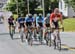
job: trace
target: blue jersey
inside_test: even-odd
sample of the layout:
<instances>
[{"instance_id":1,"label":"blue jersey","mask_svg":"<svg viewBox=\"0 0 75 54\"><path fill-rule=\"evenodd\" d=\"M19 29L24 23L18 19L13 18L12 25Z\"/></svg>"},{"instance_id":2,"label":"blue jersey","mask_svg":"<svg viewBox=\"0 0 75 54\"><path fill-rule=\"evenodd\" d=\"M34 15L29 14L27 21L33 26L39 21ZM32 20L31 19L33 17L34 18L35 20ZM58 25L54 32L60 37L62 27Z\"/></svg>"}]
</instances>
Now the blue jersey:
<instances>
[{"instance_id":1,"label":"blue jersey","mask_svg":"<svg viewBox=\"0 0 75 54\"><path fill-rule=\"evenodd\" d=\"M36 25L38 25L38 23L42 23L44 26L44 17L38 17L40 16L36 17Z\"/></svg>"},{"instance_id":2,"label":"blue jersey","mask_svg":"<svg viewBox=\"0 0 75 54\"><path fill-rule=\"evenodd\" d=\"M21 17L17 19L18 23L24 23L25 19L26 18L21 18Z\"/></svg>"},{"instance_id":3,"label":"blue jersey","mask_svg":"<svg viewBox=\"0 0 75 54\"><path fill-rule=\"evenodd\" d=\"M32 18L27 17L29 18L26 17L25 20L25 22L34 22L35 20L32 16Z\"/></svg>"}]
</instances>

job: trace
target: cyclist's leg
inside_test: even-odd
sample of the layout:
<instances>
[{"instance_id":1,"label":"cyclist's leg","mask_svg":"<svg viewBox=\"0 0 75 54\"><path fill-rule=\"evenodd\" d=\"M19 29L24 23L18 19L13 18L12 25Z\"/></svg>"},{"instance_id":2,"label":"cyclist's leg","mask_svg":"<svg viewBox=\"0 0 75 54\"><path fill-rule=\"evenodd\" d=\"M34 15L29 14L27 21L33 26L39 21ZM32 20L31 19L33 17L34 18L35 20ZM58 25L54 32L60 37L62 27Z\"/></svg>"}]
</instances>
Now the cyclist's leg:
<instances>
[{"instance_id":1,"label":"cyclist's leg","mask_svg":"<svg viewBox=\"0 0 75 54\"><path fill-rule=\"evenodd\" d=\"M57 34L56 35L58 40L60 40L59 31L59 25L57 21L55 24L56 32Z\"/></svg>"},{"instance_id":2,"label":"cyclist's leg","mask_svg":"<svg viewBox=\"0 0 75 54\"><path fill-rule=\"evenodd\" d=\"M11 29L11 25L9 25L9 32Z\"/></svg>"},{"instance_id":3,"label":"cyclist's leg","mask_svg":"<svg viewBox=\"0 0 75 54\"><path fill-rule=\"evenodd\" d=\"M12 29L15 33L15 28L14 23L11 23Z\"/></svg>"},{"instance_id":4,"label":"cyclist's leg","mask_svg":"<svg viewBox=\"0 0 75 54\"><path fill-rule=\"evenodd\" d=\"M53 23L55 27L54 31L53 31L55 35L55 36L59 36L57 35L58 33L58 29L59 27L58 22L53 22Z\"/></svg>"},{"instance_id":5,"label":"cyclist's leg","mask_svg":"<svg viewBox=\"0 0 75 54\"><path fill-rule=\"evenodd\" d=\"M57 33L57 39L60 40L59 32L60 33L59 29L58 28Z\"/></svg>"},{"instance_id":6,"label":"cyclist's leg","mask_svg":"<svg viewBox=\"0 0 75 54\"><path fill-rule=\"evenodd\" d=\"M9 23L9 27L8 25L9 29L10 32L11 27L11 23Z\"/></svg>"},{"instance_id":7,"label":"cyclist's leg","mask_svg":"<svg viewBox=\"0 0 75 54\"><path fill-rule=\"evenodd\" d=\"M52 32L53 37L53 41L57 40L56 39L56 31L54 29Z\"/></svg>"},{"instance_id":8,"label":"cyclist's leg","mask_svg":"<svg viewBox=\"0 0 75 54\"><path fill-rule=\"evenodd\" d=\"M50 29L50 24L45 24L45 26L46 26L44 30L45 30L44 33L44 39L47 33L48 33L48 29Z\"/></svg>"},{"instance_id":9,"label":"cyclist's leg","mask_svg":"<svg viewBox=\"0 0 75 54\"><path fill-rule=\"evenodd\" d=\"M22 24L19 23L19 28L18 26L19 33L20 33L22 25Z\"/></svg>"}]
</instances>

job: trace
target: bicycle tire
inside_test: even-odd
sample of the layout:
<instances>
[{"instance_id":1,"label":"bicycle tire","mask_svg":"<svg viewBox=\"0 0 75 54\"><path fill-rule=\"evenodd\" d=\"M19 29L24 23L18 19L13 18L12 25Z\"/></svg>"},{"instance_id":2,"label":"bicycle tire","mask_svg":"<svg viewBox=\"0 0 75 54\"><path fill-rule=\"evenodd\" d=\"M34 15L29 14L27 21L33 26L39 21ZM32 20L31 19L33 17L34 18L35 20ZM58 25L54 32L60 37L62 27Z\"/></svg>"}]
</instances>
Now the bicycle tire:
<instances>
[{"instance_id":1,"label":"bicycle tire","mask_svg":"<svg viewBox=\"0 0 75 54\"><path fill-rule=\"evenodd\" d=\"M61 48L61 41L59 42L57 42L57 47L60 52Z\"/></svg>"},{"instance_id":2,"label":"bicycle tire","mask_svg":"<svg viewBox=\"0 0 75 54\"><path fill-rule=\"evenodd\" d=\"M21 42L23 42L23 34L21 37Z\"/></svg>"},{"instance_id":3,"label":"bicycle tire","mask_svg":"<svg viewBox=\"0 0 75 54\"><path fill-rule=\"evenodd\" d=\"M50 33L50 37L48 43L49 41L49 47L50 47L52 42L51 39L51 31Z\"/></svg>"},{"instance_id":4,"label":"bicycle tire","mask_svg":"<svg viewBox=\"0 0 75 54\"><path fill-rule=\"evenodd\" d=\"M43 43L42 40L42 30L40 30L40 33L39 40L42 46Z\"/></svg>"},{"instance_id":5,"label":"bicycle tire","mask_svg":"<svg viewBox=\"0 0 75 54\"><path fill-rule=\"evenodd\" d=\"M33 43L32 36L32 32L28 32L28 45L31 45L32 47L32 41Z\"/></svg>"},{"instance_id":6,"label":"bicycle tire","mask_svg":"<svg viewBox=\"0 0 75 54\"><path fill-rule=\"evenodd\" d=\"M48 33L47 33L45 38L46 42L47 47L49 42L48 37Z\"/></svg>"},{"instance_id":7,"label":"bicycle tire","mask_svg":"<svg viewBox=\"0 0 75 54\"><path fill-rule=\"evenodd\" d=\"M13 39L13 34L10 34L12 41Z\"/></svg>"},{"instance_id":8,"label":"bicycle tire","mask_svg":"<svg viewBox=\"0 0 75 54\"><path fill-rule=\"evenodd\" d=\"M56 45L56 40L54 40L54 48L55 50L57 46Z\"/></svg>"},{"instance_id":9,"label":"bicycle tire","mask_svg":"<svg viewBox=\"0 0 75 54\"><path fill-rule=\"evenodd\" d=\"M10 36L13 41L13 34L14 36L13 30L10 30Z\"/></svg>"}]
</instances>

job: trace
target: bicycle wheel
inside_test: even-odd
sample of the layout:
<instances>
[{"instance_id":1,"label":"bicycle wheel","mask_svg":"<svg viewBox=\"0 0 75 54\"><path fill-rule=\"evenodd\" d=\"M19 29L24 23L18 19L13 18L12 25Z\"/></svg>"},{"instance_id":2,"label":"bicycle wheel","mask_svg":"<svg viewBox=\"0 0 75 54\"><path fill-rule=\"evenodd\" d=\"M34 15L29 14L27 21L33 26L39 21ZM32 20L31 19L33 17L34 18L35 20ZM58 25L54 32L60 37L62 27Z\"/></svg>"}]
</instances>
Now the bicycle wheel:
<instances>
[{"instance_id":1,"label":"bicycle wheel","mask_svg":"<svg viewBox=\"0 0 75 54\"><path fill-rule=\"evenodd\" d=\"M61 41L60 39L57 43L57 46L58 50L61 50Z\"/></svg>"},{"instance_id":2,"label":"bicycle wheel","mask_svg":"<svg viewBox=\"0 0 75 54\"><path fill-rule=\"evenodd\" d=\"M30 44L32 47L32 42L33 42L32 38L33 32L31 30L30 35Z\"/></svg>"},{"instance_id":3,"label":"bicycle wheel","mask_svg":"<svg viewBox=\"0 0 75 54\"><path fill-rule=\"evenodd\" d=\"M51 32L47 34L49 34L48 37L49 38L48 41L48 45L51 46L51 33Z\"/></svg>"},{"instance_id":4,"label":"bicycle wheel","mask_svg":"<svg viewBox=\"0 0 75 54\"><path fill-rule=\"evenodd\" d=\"M12 41L13 39L13 34L10 34Z\"/></svg>"},{"instance_id":5,"label":"bicycle wheel","mask_svg":"<svg viewBox=\"0 0 75 54\"><path fill-rule=\"evenodd\" d=\"M21 35L21 42L23 42L23 35Z\"/></svg>"},{"instance_id":6,"label":"bicycle wheel","mask_svg":"<svg viewBox=\"0 0 75 54\"><path fill-rule=\"evenodd\" d=\"M48 34L47 32L45 37L46 43L47 46L48 44Z\"/></svg>"},{"instance_id":7,"label":"bicycle wheel","mask_svg":"<svg viewBox=\"0 0 75 54\"><path fill-rule=\"evenodd\" d=\"M39 35L40 33L39 40L42 46L43 43L42 40L42 33L43 35L42 30L40 30Z\"/></svg>"},{"instance_id":8,"label":"bicycle wheel","mask_svg":"<svg viewBox=\"0 0 75 54\"><path fill-rule=\"evenodd\" d=\"M28 45L31 45L32 47L32 41L33 43L32 36L32 32L29 32L28 35Z\"/></svg>"},{"instance_id":9,"label":"bicycle wheel","mask_svg":"<svg viewBox=\"0 0 75 54\"><path fill-rule=\"evenodd\" d=\"M56 49L56 40L54 40L54 49Z\"/></svg>"},{"instance_id":10,"label":"bicycle wheel","mask_svg":"<svg viewBox=\"0 0 75 54\"><path fill-rule=\"evenodd\" d=\"M11 26L10 33L11 38L13 41L13 38L14 32L12 27Z\"/></svg>"}]
</instances>

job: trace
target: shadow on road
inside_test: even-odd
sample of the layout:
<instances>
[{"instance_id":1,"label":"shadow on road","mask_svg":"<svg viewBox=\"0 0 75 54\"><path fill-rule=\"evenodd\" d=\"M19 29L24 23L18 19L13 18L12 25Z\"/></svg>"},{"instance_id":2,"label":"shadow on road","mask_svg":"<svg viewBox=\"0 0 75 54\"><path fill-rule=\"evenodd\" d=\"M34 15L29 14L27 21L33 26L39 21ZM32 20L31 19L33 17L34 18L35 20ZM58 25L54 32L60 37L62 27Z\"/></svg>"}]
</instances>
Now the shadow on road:
<instances>
[{"instance_id":1,"label":"shadow on road","mask_svg":"<svg viewBox=\"0 0 75 54\"><path fill-rule=\"evenodd\" d=\"M0 33L0 35L9 35L9 33ZM15 34L19 34L17 31Z\"/></svg>"},{"instance_id":2,"label":"shadow on road","mask_svg":"<svg viewBox=\"0 0 75 54\"><path fill-rule=\"evenodd\" d=\"M0 35L9 35L9 33L0 33Z\"/></svg>"},{"instance_id":3,"label":"shadow on road","mask_svg":"<svg viewBox=\"0 0 75 54\"><path fill-rule=\"evenodd\" d=\"M13 40L17 40L21 38L13 38Z\"/></svg>"},{"instance_id":4,"label":"shadow on road","mask_svg":"<svg viewBox=\"0 0 75 54\"><path fill-rule=\"evenodd\" d=\"M63 51L74 50L75 50L75 47L69 47L68 45L64 44L62 44L61 49Z\"/></svg>"}]
</instances>

